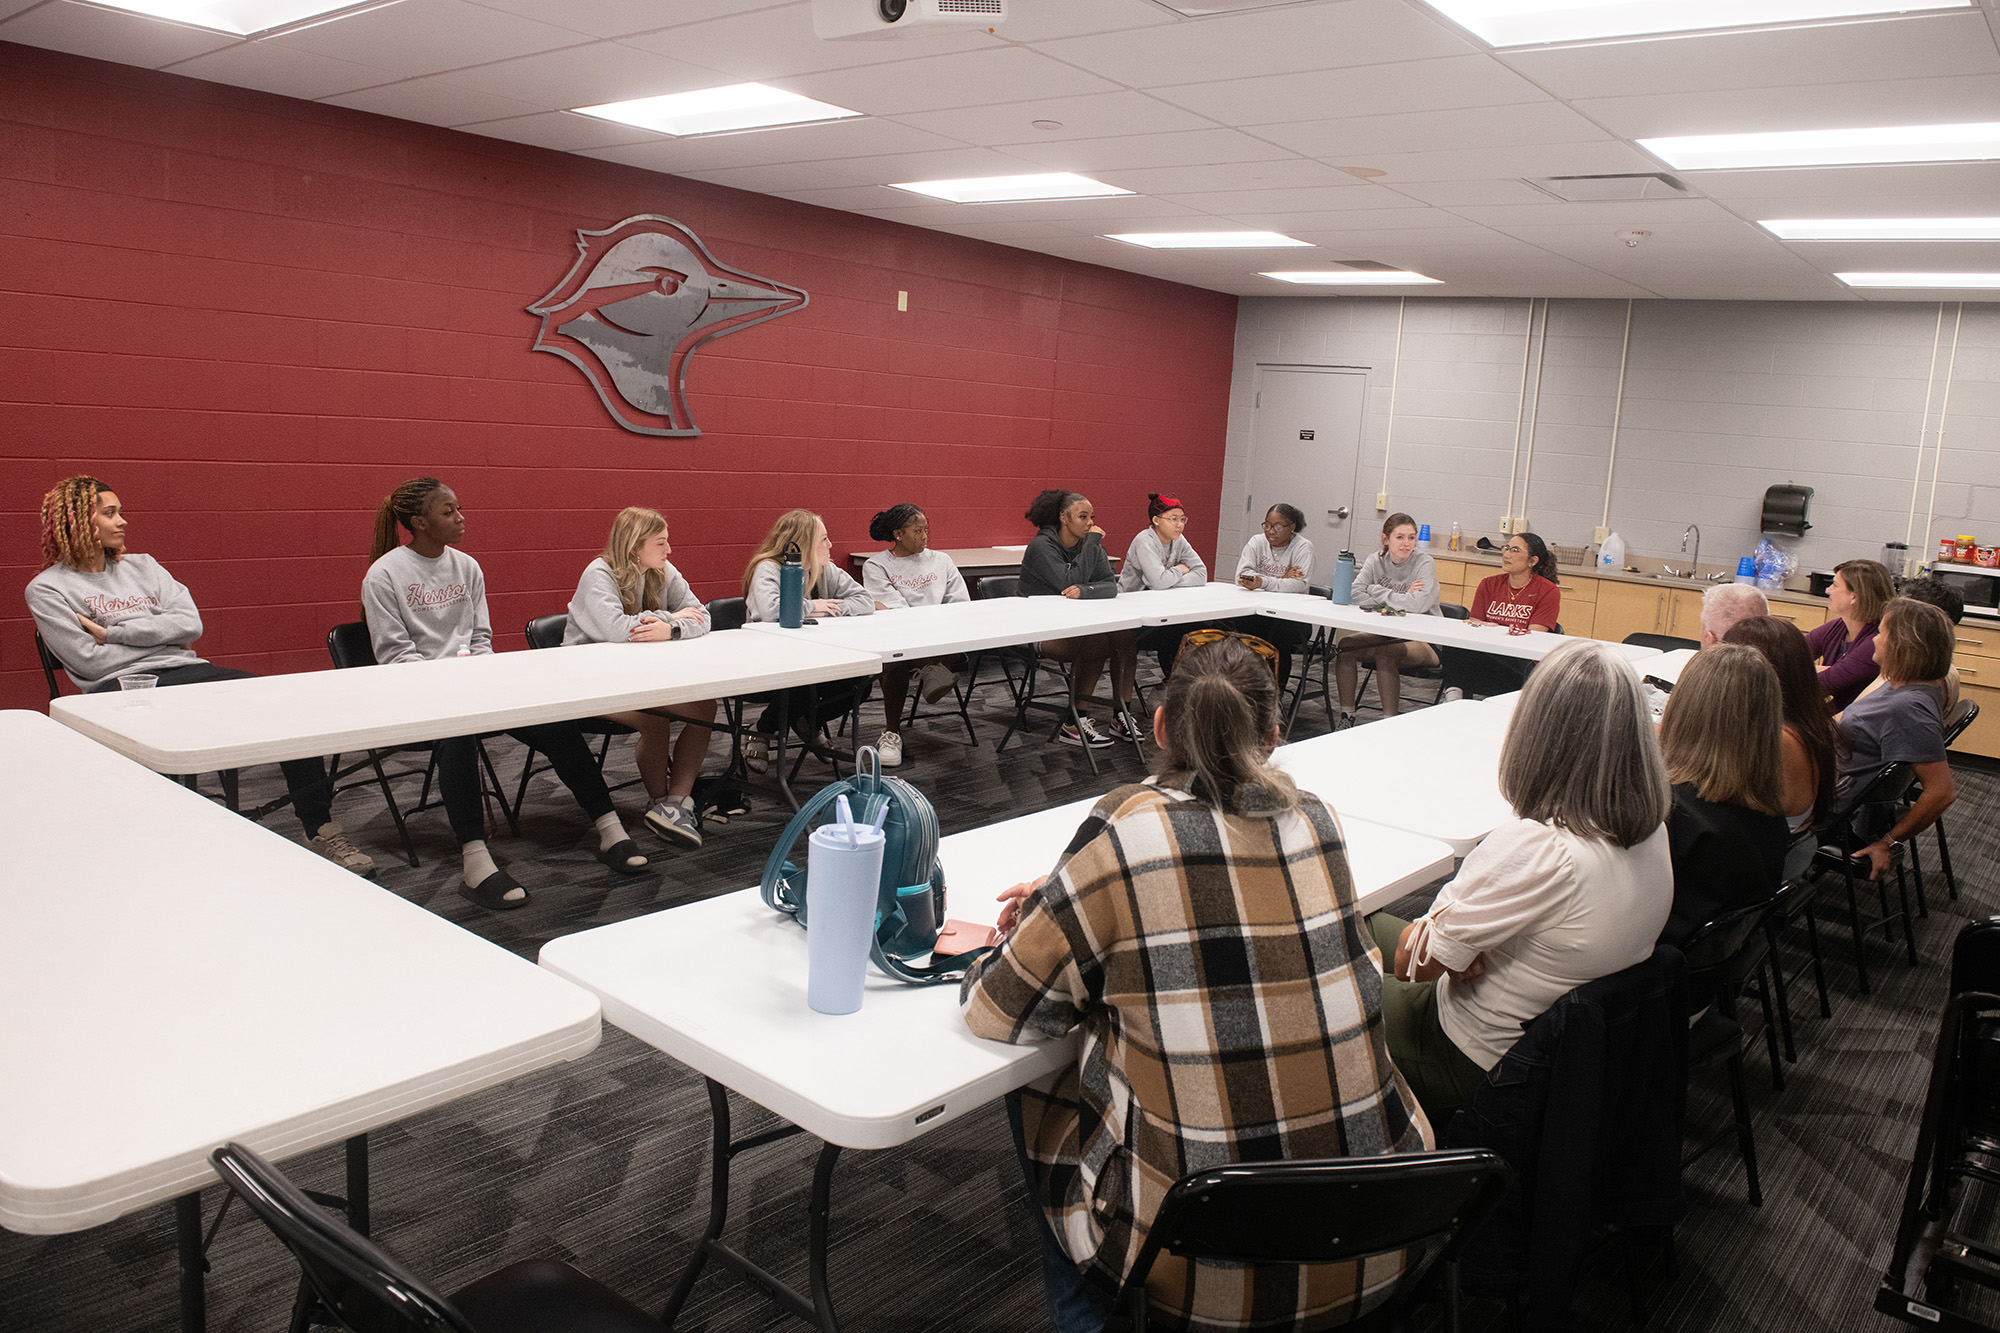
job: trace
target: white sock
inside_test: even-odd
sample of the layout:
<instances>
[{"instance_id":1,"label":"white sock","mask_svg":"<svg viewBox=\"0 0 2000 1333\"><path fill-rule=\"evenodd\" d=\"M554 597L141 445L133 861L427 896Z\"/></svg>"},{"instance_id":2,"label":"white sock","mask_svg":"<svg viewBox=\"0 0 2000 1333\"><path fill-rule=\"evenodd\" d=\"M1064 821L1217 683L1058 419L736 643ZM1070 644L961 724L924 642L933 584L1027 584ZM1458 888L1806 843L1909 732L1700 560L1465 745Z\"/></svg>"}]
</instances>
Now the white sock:
<instances>
[{"instance_id":1,"label":"white sock","mask_svg":"<svg viewBox=\"0 0 2000 1333\"><path fill-rule=\"evenodd\" d=\"M673 798L667 798L679 805L685 812L692 813L694 810L694 803L692 795Z\"/></svg>"},{"instance_id":2,"label":"white sock","mask_svg":"<svg viewBox=\"0 0 2000 1333\"><path fill-rule=\"evenodd\" d=\"M598 818L594 824L600 839L600 850L608 850L618 842L628 839L629 835L623 827L615 810Z\"/></svg>"},{"instance_id":3,"label":"white sock","mask_svg":"<svg viewBox=\"0 0 2000 1333\"><path fill-rule=\"evenodd\" d=\"M483 840L474 840L461 845L465 884L474 888L500 871ZM525 890L517 887L504 895L505 900L512 901L525 897Z\"/></svg>"}]
</instances>

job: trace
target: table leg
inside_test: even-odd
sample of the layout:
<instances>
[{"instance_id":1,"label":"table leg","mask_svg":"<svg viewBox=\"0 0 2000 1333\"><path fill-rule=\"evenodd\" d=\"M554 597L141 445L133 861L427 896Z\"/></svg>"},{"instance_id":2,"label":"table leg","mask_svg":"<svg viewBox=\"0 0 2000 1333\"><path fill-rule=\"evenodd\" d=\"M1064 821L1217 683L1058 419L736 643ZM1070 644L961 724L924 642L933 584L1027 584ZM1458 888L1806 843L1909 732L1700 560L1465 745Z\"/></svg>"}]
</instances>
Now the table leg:
<instances>
[{"instance_id":1,"label":"table leg","mask_svg":"<svg viewBox=\"0 0 2000 1333\"><path fill-rule=\"evenodd\" d=\"M199 1191L177 1198L174 1202L178 1258L180 1270L179 1297L182 1333L202 1333L205 1328L205 1295L204 1274L207 1267L204 1252Z\"/></svg>"},{"instance_id":2,"label":"table leg","mask_svg":"<svg viewBox=\"0 0 2000 1333\"><path fill-rule=\"evenodd\" d=\"M839 1333L826 1270L830 1225L830 1199L833 1169L840 1147L823 1143L816 1169L809 1213L810 1223L809 1260L810 1300L720 1239L727 1220L730 1166L735 1155L803 1132L798 1126L785 1125L736 1140L731 1138L727 1090L713 1079L706 1079L712 1120L710 1213L707 1226L659 1319L663 1327L671 1328L710 1258L749 1281L783 1309L828 1333Z\"/></svg>"},{"instance_id":3,"label":"table leg","mask_svg":"<svg viewBox=\"0 0 2000 1333\"><path fill-rule=\"evenodd\" d=\"M369 1235L369 1160L366 1133L346 1139L346 1211L350 1228L364 1236Z\"/></svg>"}]
</instances>

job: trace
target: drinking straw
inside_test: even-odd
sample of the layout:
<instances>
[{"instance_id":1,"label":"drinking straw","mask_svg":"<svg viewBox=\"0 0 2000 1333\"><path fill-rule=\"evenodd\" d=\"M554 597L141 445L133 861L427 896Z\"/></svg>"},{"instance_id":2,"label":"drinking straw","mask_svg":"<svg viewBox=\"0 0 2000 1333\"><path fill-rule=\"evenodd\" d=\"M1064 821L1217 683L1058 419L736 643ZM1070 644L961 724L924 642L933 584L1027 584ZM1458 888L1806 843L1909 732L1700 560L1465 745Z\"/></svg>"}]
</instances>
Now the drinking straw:
<instances>
[{"instance_id":1,"label":"drinking straw","mask_svg":"<svg viewBox=\"0 0 2000 1333\"><path fill-rule=\"evenodd\" d=\"M878 810L872 823L872 829L876 832L882 832L884 828L888 809L888 803L885 799Z\"/></svg>"},{"instance_id":2,"label":"drinking straw","mask_svg":"<svg viewBox=\"0 0 2000 1333\"><path fill-rule=\"evenodd\" d=\"M836 798L836 809L845 835L851 848L858 847L853 814L849 800L844 793Z\"/></svg>"}]
</instances>

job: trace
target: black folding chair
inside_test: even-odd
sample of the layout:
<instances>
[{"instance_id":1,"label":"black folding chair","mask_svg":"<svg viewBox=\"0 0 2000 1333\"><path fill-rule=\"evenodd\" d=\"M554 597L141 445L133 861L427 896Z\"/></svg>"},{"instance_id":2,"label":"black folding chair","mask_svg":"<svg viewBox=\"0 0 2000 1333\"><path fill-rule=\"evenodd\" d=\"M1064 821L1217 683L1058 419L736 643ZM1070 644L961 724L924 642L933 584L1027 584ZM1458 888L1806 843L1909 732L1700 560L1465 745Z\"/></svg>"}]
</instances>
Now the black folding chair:
<instances>
[{"instance_id":1,"label":"black folding chair","mask_svg":"<svg viewBox=\"0 0 2000 1333\"><path fill-rule=\"evenodd\" d=\"M588 1330L592 1333L660 1333L657 1321L569 1265L551 1260L522 1260L476 1281L446 1298L369 1238L339 1223L319 1204L249 1148L230 1142L210 1155L216 1172L298 1260L304 1277L292 1320L293 1333L302 1333L311 1323L330 1321L353 1333L531 1333L557 1329Z\"/></svg>"},{"instance_id":2,"label":"black folding chair","mask_svg":"<svg viewBox=\"0 0 2000 1333\"><path fill-rule=\"evenodd\" d=\"M1034 644L1017 644L989 650L1000 664L1015 711L995 752L1003 750L1014 734L1030 732L1029 710L1041 710L1055 714L1057 719L1049 739L1054 739L1064 722L1080 726L1081 719L1074 705L1070 664L1051 658L1043 658ZM996 576L981 580L980 599L1018 596L1019 576ZM1061 681L1060 700L1054 691L1039 691L1035 688L1046 663ZM1092 745L1081 746L1094 777L1100 769ZM988 653L974 654L972 682L976 688L978 667ZM1134 743L1142 762L1144 758L1143 744L1135 736Z\"/></svg>"},{"instance_id":3,"label":"black folding chair","mask_svg":"<svg viewBox=\"0 0 2000 1333\"><path fill-rule=\"evenodd\" d=\"M1864 995L1871 992L1866 966L1865 945L1866 933L1880 928L1893 940L1895 923L1900 919L1910 967L1918 965L1914 939L1901 845L1892 851L1900 909L1892 913L1888 903L1886 883L1876 881L1881 916L1864 930L1857 891L1857 867L1852 855L1868 844L1854 826L1854 819L1870 806L1898 807L1915 779L1914 769L1908 763L1892 763L1879 770L1860 790L1845 812L1837 817L1830 844L1822 844L1812 862L1816 872L1839 870L1845 884L1859 989Z\"/></svg>"},{"instance_id":4,"label":"black folding chair","mask_svg":"<svg viewBox=\"0 0 2000 1333\"><path fill-rule=\"evenodd\" d=\"M1979 705L1969 698L1962 698L1943 719L1944 740L1947 751L1976 720L1980 711ZM1934 825L1940 860L1950 900L1956 901L1959 895L1951 862L1943 819L1941 815ZM1913 801L1921 795L1922 785L1918 780L1907 795ZM1915 849L1912 845L1913 869L1916 869Z\"/></svg>"},{"instance_id":5,"label":"black folding chair","mask_svg":"<svg viewBox=\"0 0 2000 1333\"><path fill-rule=\"evenodd\" d=\"M1917 1327L1961 1333L1991 1333L1997 1327L1993 1313L2000 1296L2000 1245L1993 1234L1992 1190L2000 1185L2000 918L1990 918L1963 926L1954 944L1950 995L1942 1015L1927 1096L1887 1270L1877 1288L1875 1309ZM1968 1181L1983 1187L1975 1192L1964 1189Z\"/></svg>"},{"instance_id":6,"label":"black folding chair","mask_svg":"<svg viewBox=\"0 0 2000 1333\"><path fill-rule=\"evenodd\" d=\"M58 672L60 664L48 647L37 630L34 634L34 645L39 663L44 674L50 701L53 702L61 696Z\"/></svg>"},{"instance_id":7,"label":"black folding chair","mask_svg":"<svg viewBox=\"0 0 2000 1333\"><path fill-rule=\"evenodd\" d=\"M415 844L389 783L391 778L423 777L418 804L408 812L414 814L433 807L430 796L436 770L435 750L428 742L369 750L363 758L342 769L340 753L332 755L329 763L331 794L369 785L367 779L341 786L341 780L365 768L371 769L405 849L405 858L413 869L420 864ZM347 622L331 627L327 639L328 652L336 670L377 665L366 622ZM519 834L515 811L509 807L483 737L475 743L486 778L481 791L495 793L511 834ZM427 756L426 768L387 773L380 760L395 754L422 752Z\"/></svg>"},{"instance_id":8,"label":"black folding chair","mask_svg":"<svg viewBox=\"0 0 2000 1333\"><path fill-rule=\"evenodd\" d=\"M1408 1251L1398 1284L1381 1304L1342 1328L1358 1333L1405 1327L1413 1306L1440 1278L1448 1330L1460 1328L1456 1258L1466 1235L1487 1217L1512 1183L1512 1171L1494 1152L1474 1149L1360 1158L1246 1163L1190 1173L1171 1187L1117 1296L1105 1333L1143 1333L1148 1321L1147 1277L1162 1250L1190 1262L1214 1261L1234 1265L1300 1266L1355 1262L1396 1251Z\"/></svg>"},{"instance_id":9,"label":"black folding chair","mask_svg":"<svg viewBox=\"0 0 2000 1333\"><path fill-rule=\"evenodd\" d=\"M1404 667L1398 674L1409 679L1436 681L1436 687L1429 703L1433 706L1438 702L1444 688L1442 658L1437 665ZM1469 620L1469 609L1456 604L1440 603L1440 613L1444 618L1458 620ZM1365 697L1377 669L1371 661L1357 688L1356 699L1357 708Z\"/></svg>"},{"instance_id":10,"label":"black folding chair","mask_svg":"<svg viewBox=\"0 0 2000 1333\"><path fill-rule=\"evenodd\" d=\"M1700 650L1700 640L1674 636L1641 632L1627 635L1622 641L1625 645L1634 645L1653 648L1663 653L1682 650Z\"/></svg>"},{"instance_id":11,"label":"black folding chair","mask_svg":"<svg viewBox=\"0 0 2000 1333\"><path fill-rule=\"evenodd\" d=\"M569 619L566 612L533 618L526 623L525 636L531 650L562 647ZM603 717L578 719L577 726L586 737L595 736L601 738L597 762L601 774L607 760L610 742L615 737L635 734L633 728ZM516 812L522 809L529 781L535 773L551 771L550 765L536 766L537 750L530 746L526 750L514 805ZM643 780L635 777L609 789L614 791L638 784Z\"/></svg>"},{"instance_id":12,"label":"black folding chair","mask_svg":"<svg viewBox=\"0 0 2000 1333\"><path fill-rule=\"evenodd\" d=\"M1769 900L1728 912L1698 929L1683 947L1686 968L1682 988L1686 1013L1694 1020L1688 1035L1688 1068L1726 1067L1734 1108L1734 1122L1683 1158L1688 1165L1734 1133L1745 1168L1750 1204L1761 1207L1762 1198L1743 1060L1745 1034L1737 1013L1738 997L1754 983L1763 1007L1766 1041L1774 1087L1782 1091L1783 1084L1770 986L1765 971L1769 945L1761 927L1770 906Z\"/></svg>"}]
</instances>

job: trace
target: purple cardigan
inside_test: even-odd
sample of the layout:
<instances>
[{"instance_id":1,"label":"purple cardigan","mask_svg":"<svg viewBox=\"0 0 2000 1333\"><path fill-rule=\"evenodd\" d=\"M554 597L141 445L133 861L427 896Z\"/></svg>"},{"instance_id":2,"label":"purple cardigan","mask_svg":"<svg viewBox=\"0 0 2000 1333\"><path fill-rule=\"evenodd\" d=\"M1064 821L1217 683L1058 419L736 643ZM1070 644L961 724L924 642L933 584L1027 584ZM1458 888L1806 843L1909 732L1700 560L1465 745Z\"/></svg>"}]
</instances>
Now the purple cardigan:
<instances>
[{"instance_id":1,"label":"purple cardigan","mask_svg":"<svg viewBox=\"0 0 2000 1333\"><path fill-rule=\"evenodd\" d=\"M1820 685L1831 696L1833 712L1843 711L1880 672L1875 659L1875 645L1879 622L1868 622L1851 642L1846 639L1846 624L1836 616L1807 634L1807 644L1814 659L1824 664L1817 674Z\"/></svg>"}]
</instances>

